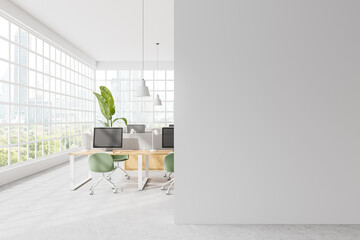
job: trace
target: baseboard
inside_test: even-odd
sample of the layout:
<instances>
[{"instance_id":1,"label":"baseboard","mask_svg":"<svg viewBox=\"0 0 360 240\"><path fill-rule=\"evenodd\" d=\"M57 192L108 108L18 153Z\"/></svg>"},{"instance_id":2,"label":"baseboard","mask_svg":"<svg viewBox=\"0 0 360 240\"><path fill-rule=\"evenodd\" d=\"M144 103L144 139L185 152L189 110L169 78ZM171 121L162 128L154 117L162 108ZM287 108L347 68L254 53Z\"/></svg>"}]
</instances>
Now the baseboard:
<instances>
[{"instance_id":1,"label":"baseboard","mask_svg":"<svg viewBox=\"0 0 360 240\"><path fill-rule=\"evenodd\" d=\"M66 151L58 154L40 158L39 159L29 160L28 161L12 165L0 169L0 186L4 185L9 183L42 171L69 161L69 157L68 153L79 149L71 149L73 150Z\"/></svg>"}]
</instances>

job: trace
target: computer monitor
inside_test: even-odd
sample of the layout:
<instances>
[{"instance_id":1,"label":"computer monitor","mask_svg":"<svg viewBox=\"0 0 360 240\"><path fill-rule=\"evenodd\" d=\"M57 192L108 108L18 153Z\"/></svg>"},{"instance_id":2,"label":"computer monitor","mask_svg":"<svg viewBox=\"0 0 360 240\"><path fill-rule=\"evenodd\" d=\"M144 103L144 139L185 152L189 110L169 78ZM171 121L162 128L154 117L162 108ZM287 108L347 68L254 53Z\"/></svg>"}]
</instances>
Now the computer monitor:
<instances>
[{"instance_id":1,"label":"computer monitor","mask_svg":"<svg viewBox=\"0 0 360 240\"><path fill-rule=\"evenodd\" d=\"M94 129L93 142L93 147L96 148L106 148L108 152L114 148L122 148L123 142L123 128L121 127L115 127L111 128L103 127L95 127Z\"/></svg>"},{"instance_id":2,"label":"computer monitor","mask_svg":"<svg viewBox=\"0 0 360 240\"><path fill-rule=\"evenodd\" d=\"M128 124L127 127L127 132L130 133L132 128L133 129L135 129L133 130L137 133L145 133L145 125L143 124Z\"/></svg>"},{"instance_id":3,"label":"computer monitor","mask_svg":"<svg viewBox=\"0 0 360 240\"><path fill-rule=\"evenodd\" d=\"M163 128L162 129L162 148L174 148L174 127L165 127Z\"/></svg>"}]
</instances>

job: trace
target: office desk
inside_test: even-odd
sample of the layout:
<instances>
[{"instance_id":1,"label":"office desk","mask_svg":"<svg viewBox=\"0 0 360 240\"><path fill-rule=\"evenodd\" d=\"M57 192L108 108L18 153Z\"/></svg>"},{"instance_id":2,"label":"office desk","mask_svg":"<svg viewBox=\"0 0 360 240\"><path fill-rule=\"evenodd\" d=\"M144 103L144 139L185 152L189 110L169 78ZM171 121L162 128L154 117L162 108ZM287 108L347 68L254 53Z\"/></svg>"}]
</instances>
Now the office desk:
<instances>
[{"instance_id":1,"label":"office desk","mask_svg":"<svg viewBox=\"0 0 360 240\"><path fill-rule=\"evenodd\" d=\"M170 150L159 150L155 151L143 150L116 150L111 153L106 153L110 155L138 155L138 189L139 191L143 190L147 183L149 179L149 155L166 155L173 151L172 149ZM69 154L70 158L70 176L71 178L70 183L70 187L72 191L77 189L92 179L92 175L89 169L88 177L84 180L78 184L76 184L74 179L75 175L75 156L89 156L95 153L104 152L103 150L84 150L75 152ZM145 157L145 173L143 177L142 162Z\"/></svg>"}]
</instances>

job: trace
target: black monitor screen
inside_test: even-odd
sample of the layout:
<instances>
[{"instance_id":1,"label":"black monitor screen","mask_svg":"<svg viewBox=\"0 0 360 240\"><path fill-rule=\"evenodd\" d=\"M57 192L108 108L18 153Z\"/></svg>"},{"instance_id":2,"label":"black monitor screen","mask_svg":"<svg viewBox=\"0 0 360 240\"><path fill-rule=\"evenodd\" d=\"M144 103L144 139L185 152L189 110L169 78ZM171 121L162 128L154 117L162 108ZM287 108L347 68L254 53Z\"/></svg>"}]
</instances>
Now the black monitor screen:
<instances>
[{"instance_id":1,"label":"black monitor screen","mask_svg":"<svg viewBox=\"0 0 360 240\"><path fill-rule=\"evenodd\" d=\"M174 128L172 127L166 127L162 128L162 148L174 148Z\"/></svg>"},{"instance_id":2,"label":"black monitor screen","mask_svg":"<svg viewBox=\"0 0 360 240\"><path fill-rule=\"evenodd\" d=\"M123 136L123 128L94 128L94 132L93 147L96 148L122 148Z\"/></svg>"},{"instance_id":3,"label":"black monitor screen","mask_svg":"<svg viewBox=\"0 0 360 240\"><path fill-rule=\"evenodd\" d=\"M127 132L130 133L132 128L133 129L135 129L133 130L137 133L145 133L145 125L141 124L128 124L127 127Z\"/></svg>"}]
</instances>

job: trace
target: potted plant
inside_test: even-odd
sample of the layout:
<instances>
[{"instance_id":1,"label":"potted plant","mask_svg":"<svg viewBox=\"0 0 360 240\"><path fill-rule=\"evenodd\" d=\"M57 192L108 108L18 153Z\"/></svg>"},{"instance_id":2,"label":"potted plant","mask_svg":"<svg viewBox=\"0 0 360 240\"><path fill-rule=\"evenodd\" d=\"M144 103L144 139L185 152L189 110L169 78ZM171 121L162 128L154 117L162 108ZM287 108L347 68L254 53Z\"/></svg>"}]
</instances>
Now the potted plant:
<instances>
[{"instance_id":1,"label":"potted plant","mask_svg":"<svg viewBox=\"0 0 360 240\"><path fill-rule=\"evenodd\" d=\"M100 94L95 92L93 92L94 94L97 98L99 105L101 111L106 120L106 122L99 120L98 121L102 123L105 127L112 127L115 122L119 120L123 120L126 126L127 124L127 119L125 118L117 118L113 119L113 115L115 114L115 109L114 100L111 92L108 88L104 86L100 86Z\"/></svg>"}]
</instances>

